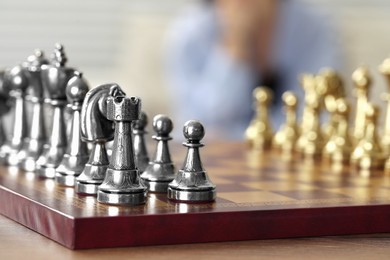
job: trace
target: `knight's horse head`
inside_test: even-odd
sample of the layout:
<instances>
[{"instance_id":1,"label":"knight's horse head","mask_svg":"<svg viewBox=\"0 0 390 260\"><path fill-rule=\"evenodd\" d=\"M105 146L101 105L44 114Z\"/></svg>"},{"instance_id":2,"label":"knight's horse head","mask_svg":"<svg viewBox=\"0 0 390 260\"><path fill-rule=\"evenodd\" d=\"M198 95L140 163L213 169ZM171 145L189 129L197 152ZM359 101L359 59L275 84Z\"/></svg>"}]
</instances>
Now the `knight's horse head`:
<instances>
[{"instance_id":1,"label":"knight's horse head","mask_svg":"<svg viewBox=\"0 0 390 260\"><path fill-rule=\"evenodd\" d=\"M101 141L104 142L112 140L114 137L113 122L108 120L106 115L107 113L107 98L111 96L114 97L121 96L125 96L125 94L122 90L119 85L112 83L108 84L104 84L90 90L85 97L82 107L81 116L81 127L82 139L87 142L97 142Z\"/></svg>"}]
</instances>

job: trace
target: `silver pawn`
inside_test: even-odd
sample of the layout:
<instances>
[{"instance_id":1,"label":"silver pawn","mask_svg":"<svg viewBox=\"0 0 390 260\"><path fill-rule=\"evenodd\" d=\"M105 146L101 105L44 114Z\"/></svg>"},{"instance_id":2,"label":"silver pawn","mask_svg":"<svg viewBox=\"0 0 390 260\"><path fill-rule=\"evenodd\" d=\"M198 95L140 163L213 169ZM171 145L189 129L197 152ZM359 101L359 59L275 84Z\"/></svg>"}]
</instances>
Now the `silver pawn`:
<instances>
[{"instance_id":1,"label":"silver pawn","mask_svg":"<svg viewBox=\"0 0 390 260\"><path fill-rule=\"evenodd\" d=\"M26 133L27 126L25 104L25 93L29 85L28 79L26 73L26 72L22 66L13 67L7 76L5 84L10 84L7 86L10 90L9 96L15 100L14 107L14 111L13 119L14 119L11 138L2 145L0 149L0 160L8 164L13 165L17 165L17 154L22 147Z\"/></svg>"},{"instance_id":2,"label":"silver pawn","mask_svg":"<svg viewBox=\"0 0 390 260\"><path fill-rule=\"evenodd\" d=\"M121 205L134 205L146 203L147 188L143 184L139 177L139 173L135 165L132 138L132 121L139 119L141 102L137 97L109 97L107 101L107 118L112 121L115 121L114 149L110 160L110 164L107 170L104 182L99 186L97 200L103 203Z\"/></svg>"},{"instance_id":3,"label":"silver pawn","mask_svg":"<svg viewBox=\"0 0 390 260\"><path fill-rule=\"evenodd\" d=\"M81 109L85 96L89 89L89 86L82 76L82 73L75 71L73 76L68 82L66 90L66 94L68 102L68 106L72 112L71 130L67 144L69 144L60 164L56 169L56 173L55 180L58 184L66 186L74 186L76 182L76 177L80 175L84 168L87 162L89 157L87 144L81 140L81 125L80 121L81 117Z\"/></svg>"},{"instance_id":4,"label":"silver pawn","mask_svg":"<svg viewBox=\"0 0 390 260\"><path fill-rule=\"evenodd\" d=\"M50 178L55 178L55 170L59 165L67 147L67 143L66 128L64 120L64 108L67 103L65 90L68 82L73 75L75 70L65 66L67 59L65 55L63 46L59 44L56 44L51 65L47 66L43 69L41 74L45 95L45 102L49 103L53 108L53 115L50 136L47 144L44 145L42 154L41 154L36 162L36 173L39 177Z\"/></svg>"},{"instance_id":5,"label":"silver pawn","mask_svg":"<svg viewBox=\"0 0 390 260\"><path fill-rule=\"evenodd\" d=\"M102 184L104 179L109 162L106 147L106 143L114 138L113 122L106 119L107 111L106 101L109 96L124 96L125 94L117 84L104 84L90 90L87 94L83 103L81 114L81 129L82 139L87 142L92 143L93 147L88 161L81 175L77 177L76 192L79 193L89 195L96 195L98 191L98 186Z\"/></svg>"},{"instance_id":6,"label":"silver pawn","mask_svg":"<svg viewBox=\"0 0 390 260\"><path fill-rule=\"evenodd\" d=\"M153 120L153 127L156 134L152 138L157 141L157 146L154 160L150 162L148 166L145 170L141 175L141 177L144 182L148 187L149 191L154 192L162 192L166 193L168 188L168 184L175 178L175 168L170 156L168 141L172 139L169 135L173 128L172 122L167 116L163 115L156 115Z\"/></svg>"},{"instance_id":7,"label":"silver pawn","mask_svg":"<svg viewBox=\"0 0 390 260\"><path fill-rule=\"evenodd\" d=\"M41 75L42 66L45 66L48 62L45 58L42 51L38 50L35 50L34 54L28 57L28 61L26 64L26 69L30 87L27 89L26 100L32 104L32 110L31 121L25 141L22 148L17 155L18 163L21 167L23 169L27 171L35 171L35 163L42 151L46 138L46 134L44 121L43 104L43 89Z\"/></svg>"},{"instance_id":8,"label":"silver pawn","mask_svg":"<svg viewBox=\"0 0 390 260\"><path fill-rule=\"evenodd\" d=\"M205 146L200 142L205 134L204 126L199 122L195 120L191 120L186 122L183 129L183 134L187 141L183 145L188 148L183 168L178 173L174 181L169 184L168 193L168 199L181 202L210 202L215 200L216 196L216 186L210 181L206 172L203 168L199 152L200 147Z\"/></svg>"},{"instance_id":9,"label":"silver pawn","mask_svg":"<svg viewBox=\"0 0 390 260\"><path fill-rule=\"evenodd\" d=\"M147 132L145 130L146 124L147 126L148 120L147 115L143 112L141 112L139 120L134 121L133 124L133 137L134 149L135 159L136 165L140 173L144 172L147 167L149 163L149 158L146 146L146 144L144 136Z\"/></svg>"}]
</instances>

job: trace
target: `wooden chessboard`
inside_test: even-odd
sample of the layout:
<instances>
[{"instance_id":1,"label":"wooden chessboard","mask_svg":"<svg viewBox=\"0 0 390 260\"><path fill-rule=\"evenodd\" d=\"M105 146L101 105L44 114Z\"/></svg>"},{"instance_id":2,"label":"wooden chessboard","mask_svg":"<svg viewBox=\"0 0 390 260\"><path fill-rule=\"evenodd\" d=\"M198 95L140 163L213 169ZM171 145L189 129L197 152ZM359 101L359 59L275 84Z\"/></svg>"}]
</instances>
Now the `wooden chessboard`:
<instances>
[{"instance_id":1,"label":"wooden chessboard","mask_svg":"<svg viewBox=\"0 0 390 260\"><path fill-rule=\"evenodd\" d=\"M251 151L242 143L212 143L201 150L204 165L211 179L217 186L217 199L214 203L198 204L175 203L168 201L165 194L149 194L146 205L128 207L110 206L97 203L95 197L77 195L72 188L59 187L52 179L39 179L32 173L26 173L14 168L0 167L0 213L71 249L76 249L204 242L331 235L390 232L390 176L380 172L359 172L347 166L336 167L321 161L304 161L296 156L288 159L275 151L269 151L262 153ZM175 145L172 150L174 160L179 166L185 155L185 148Z\"/></svg>"}]
</instances>

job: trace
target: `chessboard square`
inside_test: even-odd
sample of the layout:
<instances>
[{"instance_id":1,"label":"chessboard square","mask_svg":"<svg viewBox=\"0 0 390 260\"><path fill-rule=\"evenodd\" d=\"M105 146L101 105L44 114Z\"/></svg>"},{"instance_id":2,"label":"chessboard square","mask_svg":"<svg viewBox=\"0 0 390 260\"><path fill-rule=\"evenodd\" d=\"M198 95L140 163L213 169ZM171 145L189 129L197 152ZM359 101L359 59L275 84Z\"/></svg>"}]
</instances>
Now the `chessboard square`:
<instances>
[{"instance_id":1,"label":"chessboard square","mask_svg":"<svg viewBox=\"0 0 390 260\"><path fill-rule=\"evenodd\" d=\"M217 185L217 187L220 185L229 184L233 184L236 183L231 180L227 179L223 177L213 175L213 176L208 175L213 183Z\"/></svg>"},{"instance_id":2,"label":"chessboard square","mask_svg":"<svg viewBox=\"0 0 390 260\"><path fill-rule=\"evenodd\" d=\"M300 190L280 191L273 191L276 193L282 195L299 200L310 200L321 199L342 198L347 198L348 196L338 193L334 192L330 192L326 190L318 189L312 189L310 190Z\"/></svg>"},{"instance_id":3,"label":"chessboard square","mask_svg":"<svg viewBox=\"0 0 390 260\"><path fill-rule=\"evenodd\" d=\"M296 201L292 198L266 191L249 191L247 192L231 192L219 193L218 197L232 201L236 203L257 203L266 202L281 201L279 202L286 201Z\"/></svg>"},{"instance_id":4,"label":"chessboard square","mask_svg":"<svg viewBox=\"0 0 390 260\"><path fill-rule=\"evenodd\" d=\"M281 191L296 190L311 190L316 188L309 184L300 183L292 181L293 182L289 181L285 180L287 181L271 181L251 182L245 182L240 184L249 188L253 188L263 190L271 191L275 191L279 190Z\"/></svg>"},{"instance_id":5,"label":"chessboard square","mask_svg":"<svg viewBox=\"0 0 390 260\"><path fill-rule=\"evenodd\" d=\"M260 175L238 175L226 176L225 178L233 181L237 183L247 182L251 182L268 181L274 181L279 179L274 176L275 175L262 174L258 174Z\"/></svg>"},{"instance_id":6,"label":"chessboard square","mask_svg":"<svg viewBox=\"0 0 390 260\"><path fill-rule=\"evenodd\" d=\"M377 198L390 198L390 189L382 188L376 188L370 187L372 188L362 187L339 187L341 188L337 188L327 189L327 190L334 193L338 193L346 195L353 198L365 200L369 200Z\"/></svg>"},{"instance_id":7,"label":"chessboard square","mask_svg":"<svg viewBox=\"0 0 390 260\"><path fill-rule=\"evenodd\" d=\"M250 191L260 191L261 189L254 187L250 187L246 186L236 183L232 183L230 184L221 184L217 185L217 189L216 187L218 193L221 192L241 192Z\"/></svg>"}]
</instances>

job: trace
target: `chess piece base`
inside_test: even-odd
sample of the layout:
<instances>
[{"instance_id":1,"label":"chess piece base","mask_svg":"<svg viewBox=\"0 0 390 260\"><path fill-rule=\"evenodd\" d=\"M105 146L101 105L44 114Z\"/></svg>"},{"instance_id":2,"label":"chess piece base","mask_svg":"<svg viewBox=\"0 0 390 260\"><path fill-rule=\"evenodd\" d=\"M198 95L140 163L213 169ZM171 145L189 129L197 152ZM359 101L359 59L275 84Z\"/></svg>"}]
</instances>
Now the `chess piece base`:
<instances>
[{"instance_id":1,"label":"chess piece base","mask_svg":"<svg viewBox=\"0 0 390 260\"><path fill-rule=\"evenodd\" d=\"M96 184L88 183L76 182L75 188L77 193L81 194L90 195L96 195L98 192L98 188L101 183Z\"/></svg>"},{"instance_id":2,"label":"chess piece base","mask_svg":"<svg viewBox=\"0 0 390 260\"><path fill-rule=\"evenodd\" d=\"M39 177L45 178L49 178L51 179L55 178L56 172L56 167L44 166L40 165L38 169L37 168L36 175Z\"/></svg>"},{"instance_id":3,"label":"chess piece base","mask_svg":"<svg viewBox=\"0 0 390 260\"><path fill-rule=\"evenodd\" d=\"M215 189L207 190L198 190L194 191L188 190L182 190L172 189L170 186L168 189L168 199L176 201L187 202L210 202L214 201L216 197L216 193Z\"/></svg>"},{"instance_id":4,"label":"chess piece base","mask_svg":"<svg viewBox=\"0 0 390 260\"><path fill-rule=\"evenodd\" d=\"M148 188L149 192L162 193L166 193L168 188L168 186L171 181L154 181L144 180L143 178L143 182Z\"/></svg>"},{"instance_id":5,"label":"chess piece base","mask_svg":"<svg viewBox=\"0 0 390 260\"><path fill-rule=\"evenodd\" d=\"M119 205L137 205L146 203L147 192L131 193L108 193L101 190L99 190L97 196L97 200L102 203L108 204Z\"/></svg>"},{"instance_id":6,"label":"chess piece base","mask_svg":"<svg viewBox=\"0 0 390 260\"><path fill-rule=\"evenodd\" d=\"M57 172L56 171L55 179L56 183L60 185L65 186L71 187L75 186L76 182L76 177L78 176L72 175L68 175Z\"/></svg>"},{"instance_id":7,"label":"chess piece base","mask_svg":"<svg viewBox=\"0 0 390 260\"><path fill-rule=\"evenodd\" d=\"M36 161L35 159L31 157L27 157L24 161L19 164L20 167L24 170L28 172L34 172L36 169Z\"/></svg>"}]
</instances>

